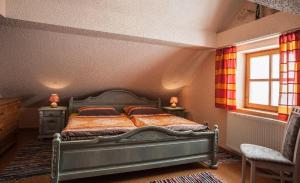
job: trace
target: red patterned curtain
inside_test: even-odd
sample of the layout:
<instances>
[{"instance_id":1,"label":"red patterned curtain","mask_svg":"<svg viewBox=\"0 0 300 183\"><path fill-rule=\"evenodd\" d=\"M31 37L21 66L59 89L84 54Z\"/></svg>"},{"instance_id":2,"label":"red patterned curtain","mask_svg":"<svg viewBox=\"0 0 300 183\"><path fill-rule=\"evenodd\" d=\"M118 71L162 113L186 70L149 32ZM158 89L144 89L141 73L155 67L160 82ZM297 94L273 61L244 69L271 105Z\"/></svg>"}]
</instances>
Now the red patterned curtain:
<instances>
[{"instance_id":1,"label":"red patterned curtain","mask_svg":"<svg viewBox=\"0 0 300 183\"><path fill-rule=\"evenodd\" d=\"M280 120L287 120L289 114L291 110L292 106L300 106L300 30L295 32L284 34L280 36L280 90L280 94L278 110Z\"/></svg>"},{"instance_id":2,"label":"red patterned curtain","mask_svg":"<svg viewBox=\"0 0 300 183\"><path fill-rule=\"evenodd\" d=\"M236 70L236 48L237 47L233 46L231 47L219 49L216 51L215 72L215 106L218 108L223 108L227 110L236 110L236 74L235 76Z\"/></svg>"}]
</instances>

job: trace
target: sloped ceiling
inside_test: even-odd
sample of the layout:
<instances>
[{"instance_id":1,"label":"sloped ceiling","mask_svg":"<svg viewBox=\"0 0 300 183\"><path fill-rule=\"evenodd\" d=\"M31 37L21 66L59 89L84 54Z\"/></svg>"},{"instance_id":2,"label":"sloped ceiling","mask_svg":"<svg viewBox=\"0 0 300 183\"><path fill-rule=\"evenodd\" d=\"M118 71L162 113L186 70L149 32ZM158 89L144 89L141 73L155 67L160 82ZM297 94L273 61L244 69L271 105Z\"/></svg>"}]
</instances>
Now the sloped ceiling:
<instances>
[{"instance_id":1,"label":"sloped ceiling","mask_svg":"<svg viewBox=\"0 0 300 183\"><path fill-rule=\"evenodd\" d=\"M154 40L163 41L169 43L176 43L180 45L202 47L215 47L216 43L216 33L223 29L226 24L230 21L244 1L244 0L143 0L100 0L96 1L92 0L61 1L59 0L18 0L10 1L6 0L5 17L10 19L14 19L50 25L88 30L96 31L126 37L139 38L142 40Z\"/></svg>"},{"instance_id":2,"label":"sloped ceiling","mask_svg":"<svg viewBox=\"0 0 300 183\"><path fill-rule=\"evenodd\" d=\"M177 95L182 88L190 82L200 66L210 53L211 49L216 45L216 33L236 11L243 1L239 0L105 0L98 1L88 0L69 1L51 0L19 0L9 1L1 0L5 6L5 11L0 11L6 18L1 21L0 26L0 96L7 97L22 97L24 106L37 106L47 104L47 99L50 93L59 93L62 99L66 100L71 96L84 96L113 88L125 88L152 98L161 97L167 100L171 95Z\"/></svg>"},{"instance_id":3,"label":"sloped ceiling","mask_svg":"<svg viewBox=\"0 0 300 183\"><path fill-rule=\"evenodd\" d=\"M152 98L161 97L167 100L170 96L178 94L184 86L188 85L199 70L203 61L209 61L208 56L216 45L210 40L203 41L203 36L211 35L224 28L230 20L230 16L234 16L244 2L239 0L188 0L184 1L174 0L107 0L97 1L85 0L73 1L45 0L8 1L0 0L5 6L5 17L0 22L0 97L23 97L24 106L37 106L46 104L50 93L59 93L63 99L67 100L70 96L84 96L113 88L125 88ZM179 36L171 33L178 28L183 28L178 32ZM191 40L202 39L201 46ZM227 34L237 35L234 31ZM98 15L93 20L91 15ZM257 21L260 25L265 21ZM133 17L133 22L127 17ZM249 32L252 36L255 31ZM250 29L246 27L243 32ZM112 19L109 15L115 15Z\"/></svg>"},{"instance_id":4,"label":"sloped ceiling","mask_svg":"<svg viewBox=\"0 0 300 183\"><path fill-rule=\"evenodd\" d=\"M190 82L199 65L207 55L206 50L187 49L178 47L120 40L56 32L7 26L1 26L0 35L0 42L1 44L0 55L1 60L0 65L1 70L0 75L0 94L4 97L12 97L19 96L23 97L25 106L30 106L38 104L45 104L50 93L59 93L63 99L67 99L71 96L82 96L113 88L125 88L150 97L160 97L167 98L178 93L181 88Z\"/></svg>"}]
</instances>

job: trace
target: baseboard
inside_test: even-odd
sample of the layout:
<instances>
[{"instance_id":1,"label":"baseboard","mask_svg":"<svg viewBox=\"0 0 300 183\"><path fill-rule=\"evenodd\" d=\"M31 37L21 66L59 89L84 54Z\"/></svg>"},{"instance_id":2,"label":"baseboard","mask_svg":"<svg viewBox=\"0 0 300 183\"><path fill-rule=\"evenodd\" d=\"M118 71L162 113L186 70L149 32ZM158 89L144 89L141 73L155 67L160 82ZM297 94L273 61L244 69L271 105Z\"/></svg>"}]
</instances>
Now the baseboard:
<instances>
[{"instance_id":1,"label":"baseboard","mask_svg":"<svg viewBox=\"0 0 300 183\"><path fill-rule=\"evenodd\" d=\"M226 152L236 155L241 157L242 156L241 153L238 152L229 148L226 148L219 146L219 148Z\"/></svg>"}]
</instances>

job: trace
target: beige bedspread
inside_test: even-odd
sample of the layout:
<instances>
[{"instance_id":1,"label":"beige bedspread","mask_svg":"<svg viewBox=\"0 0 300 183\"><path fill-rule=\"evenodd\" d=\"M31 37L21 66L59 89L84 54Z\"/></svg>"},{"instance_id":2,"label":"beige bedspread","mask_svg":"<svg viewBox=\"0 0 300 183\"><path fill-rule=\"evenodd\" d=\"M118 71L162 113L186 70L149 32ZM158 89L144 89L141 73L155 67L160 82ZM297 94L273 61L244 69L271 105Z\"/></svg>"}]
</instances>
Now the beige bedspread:
<instances>
[{"instance_id":1,"label":"beige bedspread","mask_svg":"<svg viewBox=\"0 0 300 183\"><path fill-rule=\"evenodd\" d=\"M153 126L158 126L166 128L171 130L178 131L185 131L189 130L196 131L200 131L207 130L207 126L179 117L169 114L156 114L152 115L132 115L130 118L133 122L136 127Z\"/></svg>"},{"instance_id":2,"label":"beige bedspread","mask_svg":"<svg viewBox=\"0 0 300 183\"><path fill-rule=\"evenodd\" d=\"M124 115L106 116L79 116L76 114L72 114L69 118L68 124L65 128L61 133L62 139L65 140L69 140L90 139L96 137L94 136L115 135L125 133L134 129L136 129L135 125L133 123L128 117Z\"/></svg>"}]
</instances>

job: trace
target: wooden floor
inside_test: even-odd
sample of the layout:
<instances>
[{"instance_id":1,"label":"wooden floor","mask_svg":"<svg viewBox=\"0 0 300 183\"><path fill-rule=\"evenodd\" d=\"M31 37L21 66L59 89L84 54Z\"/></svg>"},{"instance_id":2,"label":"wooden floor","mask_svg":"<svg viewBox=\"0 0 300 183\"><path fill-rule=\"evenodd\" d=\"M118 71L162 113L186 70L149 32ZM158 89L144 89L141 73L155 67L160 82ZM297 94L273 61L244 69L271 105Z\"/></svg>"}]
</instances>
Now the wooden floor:
<instances>
[{"instance_id":1,"label":"wooden floor","mask_svg":"<svg viewBox=\"0 0 300 183\"><path fill-rule=\"evenodd\" d=\"M91 183L141 183L146 183L152 180L164 179L179 176L193 174L203 172L212 172L216 176L225 182L230 183L237 183L241 182L241 161L236 163L221 164L217 170L212 170L204 167L197 163L193 164L182 165L170 167L151 170L135 172L119 174L78 180L72 181L67 181L68 183L73 182L80 183L84 182ZM23 130L19 132L19 133L16 145L6 152L0 156L0 171L6 167L15 157L16 152L26 144L31 141L35 138L37 138L37 130ZM47 176L37 176L28 178L17 181L19 183L46 183L50 182L50 178ZM277 181L260 177L257 177L256 183L277 183L280 181ZM249 179L249 167L247 171L248 172L247 179Z\"/></svg>"}]
</instances>

